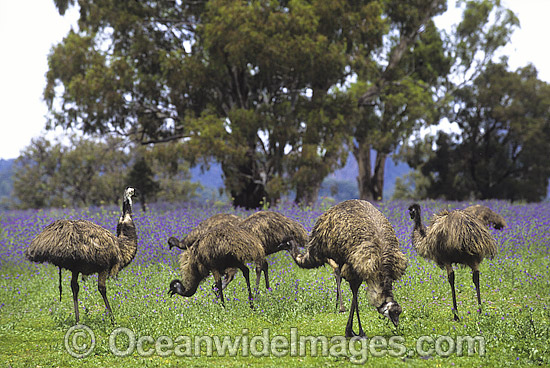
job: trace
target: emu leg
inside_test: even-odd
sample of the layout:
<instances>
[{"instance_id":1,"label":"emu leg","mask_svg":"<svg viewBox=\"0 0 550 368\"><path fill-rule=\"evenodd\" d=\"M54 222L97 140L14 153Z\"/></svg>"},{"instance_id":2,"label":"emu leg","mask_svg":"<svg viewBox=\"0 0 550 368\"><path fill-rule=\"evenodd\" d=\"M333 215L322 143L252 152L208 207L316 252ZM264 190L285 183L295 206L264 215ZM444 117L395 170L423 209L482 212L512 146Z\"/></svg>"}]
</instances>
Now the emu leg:
<instances>
[{"instance_id":1,"label":"emu leg","mask_svg":"<svg viewBox=\"0 0 550 368\"><path fill-rule=\"evenodd\" d=\"M259 289L259 286L263 264L256 264L256 269L255 267L256 275L256 290L258 293Z\"/></svg>"},{"instance_id":2,"label":"emu leg","mask_svg":"<svg viewBox=\"0 0 550 368\"><path fill-rule=\"evenodd\" d=\"M60 299L59 299L61 303L62 297L62 270L60 266L59 269L59 291Z\"/></svg>"},{"instance_id":3,"label":"emu leg","mask_svg":"<svg viewBox=\"0 0 550 368\"><path fill-rule=\"evenodd\" d=\"M261 275L261 273L263 270L266 287L266 289L269 289L268 270L268 264L266 260L264 260L261 265L256 265L256 277L257 275L256 282L256 289L259 290L259 286Z\"/></svg>"},{"instance_id":4,"label":"emu leg","mask_svg":"<svg viewBox=\"0 0 550 368\"><path fill-rule=\"evenodd\" d=\"M225 289L229 283L233 280L237 271L238 270L234 268L230 268L225 270L224 279L222 283L222 289Z\"/></svg>"},{"instance_id":5,"label":"emu leg","mask_svg":"<svg viewBox=\"0 0 550 368\"><path fill-rule=\"evenodd\" d=\"M225 309L225 304L224 300L222 284L222 278L220 273L216 270L212 270L212 273L214 277L216 286L218 290L219 295L218 295L221 300L222 305Z\"/></svg>"},{"instance_id":6,"label":"emu leg","mask_svg":"<svg viewBox=\"0 0 550 368\"><path fill-rule=\"evenodd\" d=\"M72 276L71 283L71 287L73 295L74 308L75 312L76 324L80 323L79 322L79 318L78 299L79 287L78 282L78 278L79 272L77 271L73 271Z\"/></svg>"},{"instance_id":7,"label":"emu leg","mask_svg":"<svg viewBox=\"0 0 550 368\"><path fill-rule=\"evenodd\" d=\"M476 266L473 270L473 272L472 276L473 282L476 288L477 298L478 303L479 307L479 312L480 314L482 310L480 292L479 275L479 271Z\"/></svg>"},{"instance_id":8,"label":"emu leg","mask_svg":"<svg viewBox=\"0 0 550 368\"><path fill-rule=\"evenodd\" d=\"M114 323L114 319L111 308L108 301L106 293L106 281L108 274L107 270L98 274L98 290L102 297L104 301L106 307L107 313L110 317L112 322Z\"/></svg>"},{"instance_id":9,"label":"emu leg","mask_svg":"<svg viewBox=\"0 0 550 368\"><path fill-rule=\"evenodd\" d=\"M334 273L336 282L337 292L337 306L339 306L339 310L340 314L345 312L345 308L343 304L342 296L341 283L341 272L340 267L338 267L334 269Z\"/></svg>"},{"instance_id":10,"label":"emu leg","mask_svg":"<svg viewBox=\"0 0 550 368\"><path fill-rule=\"evenodd\" d=\"M459 322L460 318L458 316L457 304L456 299L456 295L454 283L455 279L454 269L453 271L452 265L446 265L446 269L448 274L448 281L451 287L453 302L453 308L454 320Z\"/></svg>"},{"instance_id":11,"label":"emu leg","mask_svg":"<svg viewBox=\"0 0 550 368\"><path fill-rule=\"evenodd\" d=\"M353 294L352 299L352 303L350 308L350 312L347 323L345 333L345 337L365 336L364 332L361 325L359 317L358 304L358 290L361 283L356 281L351 281L353 282L349 282L352 293ZM353 321L354 313L357 313L358 322L359 330L359 334L356 334L353 330Z\"/></svg>"},{"instance_id":12,"label":"emu leg","mask_svg":"<svg viewBox=\"0 0 550 368\"><path fill-rule=\"evenodd\" d=\"M238 265L239 269L242 271L243 275L245 278L248 290L249 297L249 301L251 309L254 309L253 302L253 298L250 283L249 275L249 271L248 267L244 264L240 263L242 264Z\"/></svg>"}]
</instances>

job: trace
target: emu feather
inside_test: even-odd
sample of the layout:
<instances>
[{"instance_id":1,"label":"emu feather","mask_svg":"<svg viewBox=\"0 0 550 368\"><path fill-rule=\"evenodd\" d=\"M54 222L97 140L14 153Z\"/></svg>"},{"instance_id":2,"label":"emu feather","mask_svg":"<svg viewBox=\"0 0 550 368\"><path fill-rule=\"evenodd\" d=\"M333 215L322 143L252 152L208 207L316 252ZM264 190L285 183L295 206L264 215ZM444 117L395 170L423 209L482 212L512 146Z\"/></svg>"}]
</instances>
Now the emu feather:
<instances>
[{"instance_id":1,"label":"emu feather","mask_svg":"<svg viewBox=\"0 0 550 368\"><path fill-rule=\"evenodd\" d=\"M353 318L356 311L358 316L359 336L364 336L359 317L357 294L359 287L363 281L367 282L369 301L382 314L388 318L397 326L401 309L393 296L392 283L403 275L407 266L407 260L399 248L399 243L392 226L382 213L367 201L357 200L348 200L334 206L321 215L315 224L308 242L305 253L299 253L295 243L291 250L291 254L298 266L305 268L314 268L319 267L331 260L339 267L342 277L348 281L353 294L352 304L345 332L347 337L356 336L353 330Z\"/></svg>"},{"instance_id":2,"label":"emu feather","mask_svg":"<svg viewBox=\"0 0 550 368\"><path fill-rule=\"evenodd\" d=\"M34 238L27 249L25 255L28 260L40 263L47 262L59 267L60 276L59 287L61 300L61 269L69 269L72 273L71 287L73 295L76 323L79 323L78 298L78 277L80 273L86 275L98 273L98 289L105 303L107 311L112 317L112 312L106 294L106 280L108 276L116 276L120 270L128 265L133 259L137 251L137 234L132 218L132 198L135 194L134 188L127 188L124 194L122 214L117 225L117 236L105 229L89 221L83 220L58 220L45 227L43 231Z\"/></svg>"}]
</instances>

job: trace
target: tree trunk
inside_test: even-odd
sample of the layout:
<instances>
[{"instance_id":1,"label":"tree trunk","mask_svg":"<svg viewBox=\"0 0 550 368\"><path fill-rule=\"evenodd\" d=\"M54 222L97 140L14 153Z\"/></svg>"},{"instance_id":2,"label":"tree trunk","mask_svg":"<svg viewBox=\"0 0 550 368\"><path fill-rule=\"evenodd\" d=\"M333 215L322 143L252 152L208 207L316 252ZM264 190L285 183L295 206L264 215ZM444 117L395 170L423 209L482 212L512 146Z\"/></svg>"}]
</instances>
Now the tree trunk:
<instances>
[{"instance_id":1,"label":"tree trunk","mask_svg":"<svg viewBox=\"0 0 550 368\"><path fill-rule=\"evenodd\" d=\"M313 205L317 201L320 190L322 183L322 179L321 181L315 180L317 181L312 181L307 184L303 183L299 183L296 187L296 193L295 202L296 204Z\"/></svg>"},{"instance_id":2,"label":"tree trunk","mask_svg":"<svg viewBox=\"0 0 550 368\"><path fill-rule=\"evenodd\" d=\"M266 190L265 183L259 170L256 164L253 151L249 151L244 159L236 163L230 160L222 163L222 168L224 175L225 186L229 192L232 198L232 204L236 207L243 207L247 209L253 209L261 207L267 202L270 202L270 198Z\"/></svg>"},{"instance_id":3,"label":"tree trunk","mask_svg":"<svg viewBox=\"0 0 550 368\"><path fill-rule=\"evenodd\" d=\"M362 143L355 147L354 152L353 152L358 164L358 175L357 179L360 199L371 201L379 201L383 199L384 174L385 168L385 164L388 154L379 152L376 153L374 172L371 163L371 144Z\"/></svg>"}]
</instances>

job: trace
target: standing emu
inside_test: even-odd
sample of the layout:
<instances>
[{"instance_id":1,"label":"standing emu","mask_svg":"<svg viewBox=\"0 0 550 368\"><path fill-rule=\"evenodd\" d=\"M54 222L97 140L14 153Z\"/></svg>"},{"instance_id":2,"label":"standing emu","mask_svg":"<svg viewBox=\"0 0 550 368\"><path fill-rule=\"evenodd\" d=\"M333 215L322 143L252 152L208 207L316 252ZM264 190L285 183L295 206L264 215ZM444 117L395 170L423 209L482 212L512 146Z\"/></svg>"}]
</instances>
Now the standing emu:
<instances>
[{"instance_id":1,"label":"standing emu","mask_svg":"<svg viewBox=\"0 0 550 368\"><path fill-rule=\"evenodd\" d=\"M481 303L479 279L479 265L485 257L493 257L497 251L496 243L486 227L474 217L461 210L455 210L450 212L445 210L433 216L429 227L424 227L422 223L420 206L415 203L409 207L410 218L414 220L414 227L412 235L412 245L421 257L433 260L441 268L445 268L448 275L448 281L451 287L453 302L454 321L459 321L454 283L455 277L452 263L470 266L473 272L472 280L476 288L479 310L481 314Z\"/></svg>"},{"instance_id":2,"label":"standing emu","mask_svg":"<svg viewBox=\"0 0 550 368\"><path fill-rule=\"evenodd\" d=\"M487 226L493 226L494 228L499 230L504 228L507 226L506 222L503 217L495 212L489 208L485 206L477 204L479 205L473 205L466 208L463 211L475 217L482 223Z\"/></svg>"},{"instance_id":3,"label":"standing emu","mask_svg":"<svg viewBox=\"0 0 550 368\"><path fill-rule=\"evenodd\" d=\"M221 277L228 268L237 268L241 270L246 281L249 295L250 305L253 309L252 295L249 277L249 270L245 263L249 261L256 263L257 267L265 262L265 253L259 240L248 232L236 225L225 222L213 228L188 248L181 253L179 260L180 266L181 280L173 280L170 284L169 292L170 296L177 294L187 297L194 295L200 283L211 273L213 274L222 304L225 307Z\"/></svg>"},{"instance_id":4,"label":"standing emu","mask_svg":"<svg viewBox=\"0 0 550 368\"><path fill-rule=\"evenodd\" d=\"M206 219L201 222L184 238L181 241L174 237L170 237L168 240L169 249L176 247L184 250L191 246L199 239L203 236L210 230L221 223L228 222L235 224L239 223L241 220L241 218L235 215L231 214L219 213L221 214L216 214Z\"/></svg>"},{"instance_id":5,"label":"standing emu","mask_svg":"<svg viewBox=\"0 0 550 368\"><path fill-rule=\"evenodd\" d=\"M108 313L114 321L106 293L106 280L108 276L116 276L118 272L132 261L137 251L137 235L135 226L132 219L132 198L135 194L135 190L129 187L125 190L123 199L122 214L117 225L117 237L109 231L89 221L83 220L58 220L49 225L39 234L35 237L27 249L25 254L27 259L34 262L48 262L59 267L59 282L60 300L62 291L61 280L61 269L66 269L72 272L71 286L75 311L76 323L79 323L78 294L79 290L78 279L79 273L86 275L98 273L98 289L104 301Z\"/></svg>"},{"instance_id":6,"label":"standing emu","mask_svg":"<svg viewBox=\"0 0 550 368\"><path fill-rule=\"evenodd\" d=\"M307 243L308 235L304 227L300 223L277 212L269 211L260 211L251 215L239 223L239 227L243 229L259 239L264 249L265 256L275 253L283 249L281 246L292 240L296 242L299 246L303 246ZM268 264L265 260L260 268L256 269L256 287L258 290L261 273L263 271L266 285L266 289L269 289L268 270ZM237 269L231 269L226 272L226 276L223 285L224 289L233 279Z\"/></svg>"},{"instance_id":7,"label":"standing emu","mask_svg":"<svg viewBox=\"0 0 550 368\"><path fill-rule=\"evenodd\" d=\"M377 308L378 312L388 318L397 326L402 309L393 297L393 281L398 279L404 274L407 264L407 260L399 248L399 243L392 226L383 214L367 201L357 200L348 200L334 206L321 215L314 226L304 254L299 253L296 244L292 244L290 252L297 265L303 268L317 268L332 259L341 271L341 276L348 281L353 297L345 332L346 337L365 336L359 317L358 302L358 290L363 281L367 282L369 302ZM353 330L353 323L354 313L357 313L357 319L359 330L358 336Z\"/></svg>"}]
</instances>

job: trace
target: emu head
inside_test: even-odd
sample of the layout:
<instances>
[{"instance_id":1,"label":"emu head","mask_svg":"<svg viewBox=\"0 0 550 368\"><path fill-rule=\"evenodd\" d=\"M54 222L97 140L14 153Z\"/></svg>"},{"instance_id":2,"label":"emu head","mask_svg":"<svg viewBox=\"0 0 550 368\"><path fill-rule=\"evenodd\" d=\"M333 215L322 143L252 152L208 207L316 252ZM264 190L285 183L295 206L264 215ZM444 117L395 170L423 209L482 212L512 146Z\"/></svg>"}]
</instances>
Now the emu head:
<instances>
[{"instance_id":1,"label":"emu head","mask_svg":"<svg viewBox=\"0 0 550 368\"><path fill-rule=\"evenodd\" d=\"M131 198L136 195L136 193L135 189L131 187L127 187L125 190L124 195L124 201L129 201L131 204Z\"/></svg>"},{"instance_id":2,"label":"emu head","mask_svg":"<svg viewBox=\"0 0 550 368\"><path fill-rule=\"evenodd\" d=\"M402 310L402 309L397 302L393 301L388 301L390 302L386 302L379 307L377 308L378 312L390 320L391 320L395 327L398 327L399 319L399 315L401 314Z\"/></svg>"},{"instance_id":3,"label":"emu head","mask_svg":"<svg viewBox=\"0 0 550 368\"><path fill-rule=\"evenodd\" d=\"M170 285L168 293L171 297L175 294L178 294L184 296L190 296L188 290L186 290L181 281L176 279L171 282Z\"/></svg>"},{"instance_id":4,"label":"emu head","mask_svg":"<svg viewBox=\"0 0 550 368\"><path fill-rule=\"evenodd\" d=\"M408 210L409 210L410 218L414 220L415 219L420 217L421 210L419 205L415 203L411 205Z\"/></svg>"},{"instance_id":5,"label":"emu head","mask_svg":"<svg viewBox=\"0 0 550 368\"><path fill-rule=\"evenodd\" d=\"M173 237L170 237L167 242L168 242L169 247L170 251L173 247L180 247L180 242L177 238Z\"/></svg>"}]
</instances>

